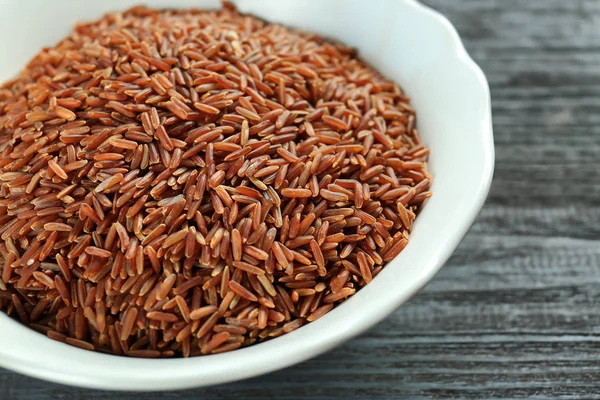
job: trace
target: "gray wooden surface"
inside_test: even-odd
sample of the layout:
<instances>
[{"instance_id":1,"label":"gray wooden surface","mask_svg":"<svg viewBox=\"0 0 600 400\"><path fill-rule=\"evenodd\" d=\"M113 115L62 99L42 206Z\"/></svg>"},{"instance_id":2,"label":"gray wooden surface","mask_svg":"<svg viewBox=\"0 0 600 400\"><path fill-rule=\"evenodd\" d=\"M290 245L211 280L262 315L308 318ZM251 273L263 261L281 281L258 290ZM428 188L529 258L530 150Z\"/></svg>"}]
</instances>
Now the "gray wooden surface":
<instances>
[{"instance_id":1,"label":"gray wooden surface","mask_svg":"<svg viewBox=\"0 0 600 400\"><path fill-rule=\"evenodd\" d=\"M471 55L485 70L492 90L497 163L494 183L488 202L472 230L448 264L424 290L384 322L362 336L322 356L295 367L243 382L181 392L145 394L119 394L68 388L0 370L0 399L137 399L306 398L310 399L467 398L540 398L587 399L600 398L600 240L600 0L426 0L428 4L446 14L459 30Z\"/></svg>"}]
</instances>

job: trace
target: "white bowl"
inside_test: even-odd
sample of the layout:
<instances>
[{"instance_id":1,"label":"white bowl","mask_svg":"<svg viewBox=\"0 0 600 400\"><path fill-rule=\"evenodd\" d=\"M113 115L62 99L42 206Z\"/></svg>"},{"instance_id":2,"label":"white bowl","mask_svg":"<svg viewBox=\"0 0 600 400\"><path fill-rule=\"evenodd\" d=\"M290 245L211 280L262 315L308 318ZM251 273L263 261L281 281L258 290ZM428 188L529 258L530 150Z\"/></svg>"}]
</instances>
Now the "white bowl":
<instances>
[{"instance_id":1,"label":"white bowl","mask_svg":"<svg viewBox=\"0 0 600 400\"><path fill-rule=\"evenodd\" d=\"M405 88L418 113L418 127L425 142L431 149L430 171L433 175L432 196L417 219L409 245L367 286L326 316L291 333L270 341L228 353L194 358L149 360L120 357L85 351L54 341L29 329L0 313L0 366L36 377L66 384L95 388L129 390L168 390L215 384L247 378L290 366L322 353L369 328L390 314L431 279L453 252L473 222L486 198L492 177L494 160L489 90L483 73L467 54L454 28L444 17L412 0L330 0L326 1L290 0L237 0L238 8L269 20L315 32L337 39L357 48L361 57ZM54 44L68 32L76 21L93 19L108 11L123 9L142 1L138 0L113 0L76 2L69 0L32 0L26 1L0 0L0 81L13 77L41 47ZM150 6L175 7L220 7L219 0L144 0Z\"/></svg>"}]
</instances>

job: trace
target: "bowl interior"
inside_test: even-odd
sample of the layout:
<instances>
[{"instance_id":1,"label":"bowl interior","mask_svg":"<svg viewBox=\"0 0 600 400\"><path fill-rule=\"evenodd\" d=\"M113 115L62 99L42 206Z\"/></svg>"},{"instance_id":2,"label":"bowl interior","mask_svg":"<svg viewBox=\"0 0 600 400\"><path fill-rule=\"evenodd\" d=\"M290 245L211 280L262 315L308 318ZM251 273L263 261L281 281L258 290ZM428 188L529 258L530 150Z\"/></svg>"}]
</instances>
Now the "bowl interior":
<instances>
[{"instance_id":1,"label":"bowl interior","mask_svg":"<svg viewBox=\"0 0 600 400\"><path fill-rule=\"evenodd\" d=\"M358 49L361 56L377 69L400 84L411 97L418 116L418 127L425 143L431 150L430 170L434 177L432 188L434 194L418 217L408 246L398 257L388 264L374 281L328 315L296 331L271 341L229 353L190 359L146 360L124 358L83 351L51 340L28 329L0 314L0 341L11 346L0 346L0 365L45 379L88 387L141 390L172 389L219 383L249 377L291 365L320 353L372 326L394 310L428 281L449 257L464 235L481 207L489 189L493 165L493 150L489 96L485 77L465 52L455 31L444 18L411 0L365 2L361 0L333 0L321 2L269 0L239 0L235 2L242 11L255 14L268 20L316 32L339 40ZM123 9L140 2L136 0L107 0L100 2L74 2L67 0L15 2L10 0L0 0L0 82L14 76L41 47L54 44L69 31L76 21L93 19L108 11ZM158 7L219 7L219 0L145 0L145 4Z\"/></svg>"}]
</instances>

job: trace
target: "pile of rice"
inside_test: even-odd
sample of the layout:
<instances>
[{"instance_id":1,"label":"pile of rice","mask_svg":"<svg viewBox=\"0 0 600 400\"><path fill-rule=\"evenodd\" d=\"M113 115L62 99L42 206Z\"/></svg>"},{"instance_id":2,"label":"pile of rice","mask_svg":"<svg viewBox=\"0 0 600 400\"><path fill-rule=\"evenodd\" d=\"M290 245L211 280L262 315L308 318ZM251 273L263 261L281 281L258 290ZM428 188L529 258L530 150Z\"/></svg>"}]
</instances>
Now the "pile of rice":
<instances>
[{"instance_id":1,"label":"pile of rice","mask_svg":"<svg viewBox=\"0 0 600 400\"><path fill-rule=\"evenodd\" d=\"M42 50L15 79L0 86L0 309L53 339L86 349L138 357L191 356L229 351L290 332L322 316L373 279L407 245L410 229L423 201L429 197L430 177L425 169L429 150L421 144L415 125L415 113L402 89L360 61L351 49L309 33L300 32L244 15L227 5L221 11L132 9L76 26L72 34L52 48Z\"/></svg>"}]
</instances>

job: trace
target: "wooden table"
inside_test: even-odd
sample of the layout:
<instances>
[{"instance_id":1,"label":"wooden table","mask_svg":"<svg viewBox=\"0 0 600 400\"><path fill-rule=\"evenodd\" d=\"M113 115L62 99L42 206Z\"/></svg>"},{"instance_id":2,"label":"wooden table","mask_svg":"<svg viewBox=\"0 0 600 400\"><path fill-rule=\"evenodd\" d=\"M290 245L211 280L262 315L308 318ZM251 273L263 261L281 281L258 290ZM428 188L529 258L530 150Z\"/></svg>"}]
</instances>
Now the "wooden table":
<instances>
[{"instance_id":1,"label":"wooden table","mask_svg":"<svg viewBox=\"0 0 600 400\"><path fill-rule=\"evenodd\" d=\"M492 92L497 163L494 182L488 202L471 231L450 261L425 289L384 322L362 336L322 356L291 368L251 380L215 387L172 393L138 394L117 394L64 387L0 370L0 399L192 399L201 398L288 399L301 397L310 399L467 398L600 398L600 315L598 307L600 290L600 0L426 0L428 4L446 14L459 31L469 51L488 76Z\"/></svg>"}]
</instances>

